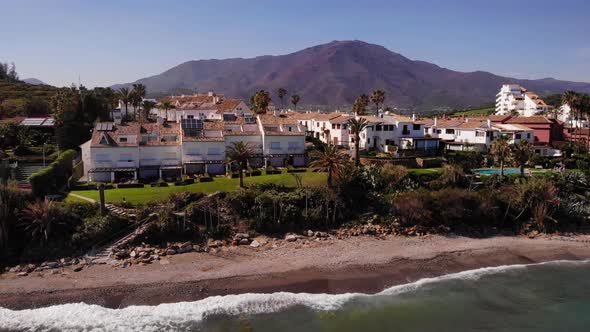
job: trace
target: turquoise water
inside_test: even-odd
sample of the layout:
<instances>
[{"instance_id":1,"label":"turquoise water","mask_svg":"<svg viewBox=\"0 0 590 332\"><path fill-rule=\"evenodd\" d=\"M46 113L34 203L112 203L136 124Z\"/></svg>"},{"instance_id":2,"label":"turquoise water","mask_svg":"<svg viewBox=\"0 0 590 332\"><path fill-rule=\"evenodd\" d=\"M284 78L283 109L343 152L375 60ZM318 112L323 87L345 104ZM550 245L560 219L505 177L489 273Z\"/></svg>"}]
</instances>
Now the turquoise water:
<instances>
[{"instance_id":1,"label":"turquoise water","mask_svg":"<svg viewBox=\"0 0 590 332\"><path fill-rule=\"evenodd\" d=\"M477 169L472 171L475 172L473 173L484 175L489 175L496 174L500 175L502 170L498 169ZM505 168L504 170L504 174L520 174L520 170L516 168Z\"/></svg>"},{"instance_id":2,"label":"turquoise water","mask_svg":"<svg viewBox=\"0 0 590 332\"><path fill-rule=\"evenodd\" d=\"M208 298L200 301L147 306L137 306L114 310L86 304L71 304L31 310L15 311L0 309L0 330L46 330L165 331L361 331L365 332L376 331L590 331L590 263L560 261L542 264L509 266L468 271L390 288L374 295L356 294L342 294L338 295L281 293L265 294L247 294Z\"/></svg>"}]
</instances>

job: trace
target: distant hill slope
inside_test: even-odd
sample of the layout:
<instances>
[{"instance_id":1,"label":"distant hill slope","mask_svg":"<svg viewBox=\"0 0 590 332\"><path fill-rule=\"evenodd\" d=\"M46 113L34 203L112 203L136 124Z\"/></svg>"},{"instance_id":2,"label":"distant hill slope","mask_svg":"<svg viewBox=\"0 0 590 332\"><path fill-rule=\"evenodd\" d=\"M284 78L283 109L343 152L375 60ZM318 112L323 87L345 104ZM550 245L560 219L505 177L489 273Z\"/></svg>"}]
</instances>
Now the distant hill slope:
<instances>
[{"instance_id":1,"label":"distant hill slope","mask_svg":"<svg viewBox=\"0 0 590 332\"><path fill-rule=\"evenodd\" d=\"M480 71L466 73L449 70L427 62L410 60L381 46L358 41L335 41L289 54L276 56L261 56L249 59L237 58L221 60L201 60L185 62L160 74L135 81L146 85L148 92L157 94L188 89L200 92L212 90L231 96L246 99L258 89L266 89L272 91L274 101L278 99L275 95L277 89L284 86L289 92L300 94L302 104L342 105L351 103L360 93L368 93L374 89L382 89L387 93L386 105L427 110L436 106L460 107L475 106L494 101L495 95L503 83L518 83L541 95L559 93L569 89L590 92L590 84L555 80L556 79L524 80L504 77Z\"/></svg>"},{"instance_id":2,"label":"distant hill slope","mask_svg":"<svg viewBox=\"0 0 590 332\"><path fill-rule=\"evenodd\" d=\"M22 79L23 82L34 85L48 85L48 84L38 79L34 78L29 78L25 79Z\"/></svg>"},{"instance_id":3,"label":"distant hill slope","mask_svg":"<svg viewBox=\"0 0 590 332\"><path fill-rule=\"evenodd\" d=\"M48 85L35 85L23 82L10 82L0 81L0 119L10 117L25 115L28 107L27 105L31 100L39 101L43 104L40 110L38 102L35 109L37 111L48 112L51 99L59 89Z\"/></svg>"}]
</instances>

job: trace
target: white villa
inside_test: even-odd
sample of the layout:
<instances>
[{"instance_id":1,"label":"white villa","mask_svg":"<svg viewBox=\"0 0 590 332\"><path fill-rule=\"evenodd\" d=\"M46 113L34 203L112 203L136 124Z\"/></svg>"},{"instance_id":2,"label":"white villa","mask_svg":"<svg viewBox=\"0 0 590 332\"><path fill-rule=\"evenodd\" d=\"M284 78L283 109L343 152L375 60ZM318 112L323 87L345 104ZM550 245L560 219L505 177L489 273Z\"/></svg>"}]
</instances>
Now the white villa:
<instances>
[{"instance_id":1,"label":"white villa","mask_svg":"<svg viewBox=\"0 0 590 332\"><path fill-rule=\"evenodd\" d=\"M226 103L217 101L216 111L200 114L201 109L195 108L190 110L182 105L167 118L159 117L157 123L98 123L90 140L81 146L86 178L92 181L104 181L117 182L122 180L164 178L177 178L182 174L190 175L207 173L214 175L225 174L227 168L225 151L234 142L242 141L248 143L255 153L249 164L254 167L269 165L282 167L287 165L300 166L306 165L305 150L305 130L296 120L283 114L275 114L253 115L241 100L231 110L222 105Z\"/></svg>"},{"instance_id":2,"label":"white villa","mask_svg":"<svg viewBox=\"0 0 590 332\"><path fill-rule=\"evenodd\" d=\"M566 127L575 128L585 128L589 127L589 122L586 116L582 115L578 117L577 115L572 112L571 107L567 104L563 104L559 109L558 116L557 114L557 119L563 122Z\"/></svg>"},{"instance_id":3,"label":"white villa","mask_svg":"<svg viewBox=\"0 0 590 332\"><path fill-rule=\"evenodd\" d=\"M442 139L446 144L448 150L471 150L484 151L488 149L496 138L503 135L508 136L510 144L518 144L522 139L534 143L534 130L523 125L515 124L493 123L491 118L460 118L440 119L436 118L432 119L425 119L423 122L425 128L425 132L432 137L436 137Z\"/></svg>"},{"instance_id":4,"label":"white villa","mask_svg":"<svg viewBox=\"0 0 590 332\"><path fill-rule=\"evenodd\" d=\"M517 84L504 84L497 95L496 104L496 115L506 115L515 114L526 116L532 116L546 113L552 109L552 107L546 104L538 95L533 92L528 91L523 87Z\"/></svg>"},{"instance_id":5,"label":"white villa","mask_svg":"<svg viewBox=\"0 0 590 332\"><path fill-rule=\"evenodd\" d=\"M357 116L357 118L365 118L369 124L360 134L359 148L364 149L373 149L383 152L388 152L391 147L397 147L403 149L411 147L418 150L437 150L439 138L426 137L421 123L412 118L380 112L377 116ZM348 148L353 148L355 136L351 131L347 123L355 115L339 112L326 113L308 112L306 113L292 113L292 115L300 124L306 128L307 134L324 142Z\"/></svg>"}]
</instances>

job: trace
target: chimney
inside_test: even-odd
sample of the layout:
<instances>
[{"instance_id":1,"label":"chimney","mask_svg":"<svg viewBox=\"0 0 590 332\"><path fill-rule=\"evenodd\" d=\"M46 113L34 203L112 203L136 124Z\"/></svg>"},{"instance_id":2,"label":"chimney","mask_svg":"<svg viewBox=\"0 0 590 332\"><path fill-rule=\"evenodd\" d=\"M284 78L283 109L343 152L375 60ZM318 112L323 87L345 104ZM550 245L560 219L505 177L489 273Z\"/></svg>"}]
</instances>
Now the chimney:
<instances>
[{"instance_id":1,"label":"chimney","mask_svg":"<svg viewBox=\"0 0 590 332\"><path fill-rule=\"evenodd\" d=\"M437 127L438 119L437 115L436 117L435 115L434 120L433 126L436 127Z\"/></svg>"},{"instance_id":2,"label":"chimney","mask_svg":"<svg viewBox=\"0 0 590 332\"><path fill-rule=\"evenodd\" d=\"M412 115L412 121L415 122L416 121L416 117L414 112Z\"/></svg>"},{"instance_id":3,"label":"chimney","mask_svg":"<svg viewBox=\"0 0 590 332\"><path fill-rule=\"evenodd\" d=\"M275 109L273 112L274 116L279 116L279 111Z\"/></svg>"},{"instance_id":4,"label":"chimney","mask_svg":"<svg viewBox=\"0 0 590 332\"><path fill-rule=\"evenodd\" d=\"M491 128L491 119L488 118L487 121L487 127L490 128Z\"/></svg>"},{"instance_id":5,"label":"chimney","mask_svg":"<svg viewBox=\"0 0 590 332\"><path fill-rule=\"evenodd\" d=\"M208 91L208 94L206 94L210 97L213 97L214 96L214 92L212 91Z\"/></svg>"},{"instance_id":6,"label":"chimney","mask_svg":"<svg viewBox=\"0 0 590 332\"><path fill-rule=\"evenodd\" d=\"M469 122L469 118L467 117L465 117L465 123L468 123Z\"/></svg>"}]
</instances>

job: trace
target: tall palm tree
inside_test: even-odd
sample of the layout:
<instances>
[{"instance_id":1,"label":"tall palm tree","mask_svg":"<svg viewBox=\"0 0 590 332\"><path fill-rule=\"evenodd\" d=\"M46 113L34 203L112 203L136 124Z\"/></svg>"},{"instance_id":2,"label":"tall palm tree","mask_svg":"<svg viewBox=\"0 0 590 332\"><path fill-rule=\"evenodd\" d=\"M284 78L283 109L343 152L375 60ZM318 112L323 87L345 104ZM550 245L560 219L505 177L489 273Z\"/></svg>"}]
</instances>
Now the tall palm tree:
<instances>
[{"instance_id":1,"label":"tall palm tree","mask_svg":"<svg viewBox=\"0 0 590 332\"><path fill-rule=\"evenodd\" d=\"M117 90L117 95L118 97L124 105L125 107L125 116L127 116L128 112L128 106L131 101L131 91L127 88L124 87Z\"/></svg>"},{"instance_id":2,"label":"tall palm tree","mask_svg":"<svg viewBox=\"0 0 590 332\"><path fill-rule=\"evenodd\" d=\"M313 170L327 172L327 183L328 187L332 187L333 183L333 179L345 165L346 157L337 147L332 144L325 144L323 149L313 150L310 155L311 161L310 166Z\"/></svg>"},{"instance_id":3,"label":"tall palm tree","mask_svg":"<svg viewBox=\"0 0 590 332\"><path fill-rule=\"evenodd\" d=\"M501 171L501 176L504 177L504 165L507 160L510 156L511 150L508 140L508 136L502 135L495 140L491 147L490 152L496 159L500 163Z\"/></svg>"},{"instance_id":4,"label":"tall palm tree","mask_svg":"<svg viewBox=\"0 0 590 332\"><path fill-rule=\"evenodd\" d=\"M369 123L366 119L361 117L362 118L350 118L347 122L349 129L355 136L354 147L355 145L355 166L359 167L360 163L360 153L359 149L360 143L360 133L367 127Z\"/></svg>"},{"instance_id":5,"label":"tall palm tree","mask_svg":"<svg viewBox=\"0 0 590 332\"><path fill-rule=\"evenodd\" d=\"M226 155L226 162L229 164L233 163L237 163L239 167L239 183L241 188L244 188L243 177L243 171L247 166L248 160L253 157L254 153L253 149L249 144L242 141L234 142L227 148Z\"/></svg>"},{"instance_id":6,"label":"tall palm tree","mask_svg":"<svg viewBox=\"0 0 590 332\"><path fill-rule=\"evenodd\" d=\"M176 108L174 104L173 104L169 101L165 100L167 101L164 101L159 104L159 108L164 109L165 111L166 117L166 121L168 121L168 110L170 110Z\"/></svg>"},{"instance_id":7,"label":"tall palm tree","mask_svg":"<svg viewBox=\"0 0 590 332\"><path fill-rule=\"evenodd\" d=\"M140 120L147 120L149 116L150 111L156 106L156 103L150 100L145 100L142 102L143 114L142 112L143 116L141 114L140 116Z\"/></svg>"},{"instance_id":8,"label":"tall palm tree","mask_svg":"<svg viewBox=\"0 0 590 332\"><path fill-rule=\"evenodd\" d=\"M300 96L296 94L291 96L291 102L294 106L295 111L297 108L297 104L298 104L300 100Z\"/></svg>"},{"instance_id":9,"label":"tall palm tree","mask_svg":"<svg viewBox=\"0 0 590 332\"><path fill-rule=\"evenodd\" d=\"M250 101L251 105L255 112L256 113L261 114L266 113L269 105L272 99L271 100L270 93L264 90L260 90L250 97Z\"/></svg>"},{"instance_id":10,"label":"tall palm tree","mask_svg":"<svg viewBox=\"0 0 590 332\"><path fill-rule=\"evenodd\" d=\"M29 204L22 212L24 227L27 232L29 232L33 239L40 241L41 246L47 244L54 235L58 233L61 227L65 226L65 221L60 218L58 208L52 201L46 199L42 201L37 201Z\"/></svg>"},{"instance_id":11,"label":"tall palm tree","mask_svg":"<svg viewBox=\"0 0 590 332\"><path fill-rule=\"evenodd\" d=\"M287 94L287 90L283 88L279 88L277 93L279 98L281 102L281 109L285 108L284 107L284 98Z\"/></svg>"},{"instance_id":12,"label":"tall palm tree","mask_svg":"<svg viewBox=\"0 0 590 332\"><path fill-rule=\"evenodd\" d=\"M381 90L374 90L370 98L371 102L374 103L378 111L379 108L379 105L381 105L384 103L385 99L385 92Z\"/></svg>"},{"instance_id":13,"label":"tall palm tree","mask_svg":"<svg viewBox=\"0 0 590 332\"><path fill-rule=\"evenodd\" d=\"M357 114L358 115L364 115L366 112L366 107L368 106L369 102L369 98L367 95L363 94L359 96L358 96L355 101L353 105L353 112Z\"/></svg>"},{"instance_id":14,"label":"tall palm tree","mask_svg":"<svg viewBox=\"0 0 590 332\"><path fill-rule=\"evenodd\" d=\"M136 117L140 117L141 111L142 102L146 95L146 88L144 84L139 83L137 84L133 84L132 97L133 95L132 100L134 107L136 111Z\"/></svg>"},{"instance_id":15,"label":"tall palm tree","mask_svg":"<svg viewBox=\"0 0 590 332\"><path fill-rule=\"evenodd\" d=\"M524 169L526 164L529 160L533 152L531 144L525 140L520 140L520 144L516 144L512 146L512 158L519 164L520 172L521 176L524 177Z\"/></svg>"},{"instance_id":16,"label":"tall palm tree","mask_svg":"<svg viewBox=\"0 0 590 332\"><path fill-rule=\"evenodd\" d=\"M575 131L573 122L577 112L580 98L580 96L577 92L570 90L568 90L563 94L562 99L562 103L567 104L570 108L570 115L569 115L571 119L570 128Z\"/></svg>"}]
</instances>

